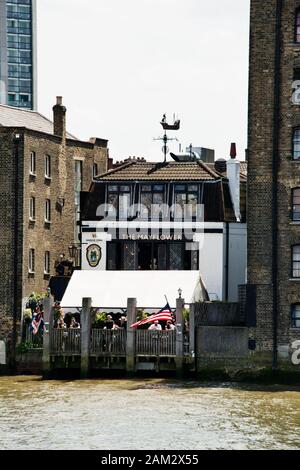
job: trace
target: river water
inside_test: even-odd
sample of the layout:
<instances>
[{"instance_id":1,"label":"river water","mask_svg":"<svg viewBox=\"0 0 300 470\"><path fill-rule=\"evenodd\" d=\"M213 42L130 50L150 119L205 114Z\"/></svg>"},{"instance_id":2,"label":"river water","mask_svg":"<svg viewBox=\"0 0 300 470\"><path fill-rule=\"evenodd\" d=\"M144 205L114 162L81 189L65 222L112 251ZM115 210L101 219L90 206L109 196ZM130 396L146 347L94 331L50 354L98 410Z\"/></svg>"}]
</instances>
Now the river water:
<instances>
[{"instance_id":1,"label":"river water","mask_svg":"<svg viewBox=\"0 0 300 470\"><path fill-rule=\"evenodd\" d=\"M0 377L0 449L88 449L103 450L128 449L183 450L214 449L300 449L300 388L293 387L244 385L236 384L202 384L198 382L184 382L162 379L111 380L63 381L43 381L38 377Z\"/></svg>"}]
</instances>

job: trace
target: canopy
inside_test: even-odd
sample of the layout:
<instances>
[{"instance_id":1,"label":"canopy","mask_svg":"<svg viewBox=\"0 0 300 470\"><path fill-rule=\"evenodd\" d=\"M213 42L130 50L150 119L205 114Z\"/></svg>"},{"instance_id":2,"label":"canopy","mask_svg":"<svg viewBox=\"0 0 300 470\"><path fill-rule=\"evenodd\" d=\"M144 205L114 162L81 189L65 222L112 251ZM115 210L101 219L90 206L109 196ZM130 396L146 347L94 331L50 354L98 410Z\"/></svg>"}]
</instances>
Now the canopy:
<instances>
[{"instance_id":1,"label":"canopy","mask_svg":"<svg viewBox=\"0 0 300 470\"><path fill-rule=\"evenodd\" d=\"M204 300L202 296L201 278L198 271L87 271L75 271L73 274L61 303L61 307L81 307L83 298L92 298L92 307L97 307L114 309L127 308L127 298L136 298L138 307L158 309L162 308L166 303L165 294L171 308L176 308L176 299L179 295L177 290L182 289L182 296L187 304L196 301Z\"/></svg>"}]
</instances>

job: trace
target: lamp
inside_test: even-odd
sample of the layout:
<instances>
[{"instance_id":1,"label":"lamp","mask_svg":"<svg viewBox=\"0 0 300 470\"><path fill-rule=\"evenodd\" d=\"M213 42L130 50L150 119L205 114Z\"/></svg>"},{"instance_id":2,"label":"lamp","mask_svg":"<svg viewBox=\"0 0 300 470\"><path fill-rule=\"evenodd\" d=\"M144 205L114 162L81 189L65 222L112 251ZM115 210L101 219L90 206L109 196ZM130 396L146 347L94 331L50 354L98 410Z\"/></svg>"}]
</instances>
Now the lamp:
<instances>
[{"instance_id":1,"label":"lamp","mask_svg":"<svg viewBox=\"0 0 300 470\"><path fill-rule=\"evenodd\" d=\"M63 208L65 204L65 199L62 197L57 197L57 203L59 207L60 205L60 208Z\"/></svg>"},{"instance_id":2,"label":"lamp","mask_svg":"<svg viewBox=\"0 0 300 470\"><path fill-rule=\"evenodd\" d=\"M183 292L181 288L178 289L179 298L181 299L182 297L182 292Z\"/></svg>"},{"instance_id":3,"label":"lamp","mask_svg":"<svg viewBox=\"0 0 300 470\"><path fill-rule=\"evenodd\" d=\"M74 244L73 244L69 246L69 253L71 258L74 259L76 258L77 252L77 246Z\"/></svg>"}]
</instances>

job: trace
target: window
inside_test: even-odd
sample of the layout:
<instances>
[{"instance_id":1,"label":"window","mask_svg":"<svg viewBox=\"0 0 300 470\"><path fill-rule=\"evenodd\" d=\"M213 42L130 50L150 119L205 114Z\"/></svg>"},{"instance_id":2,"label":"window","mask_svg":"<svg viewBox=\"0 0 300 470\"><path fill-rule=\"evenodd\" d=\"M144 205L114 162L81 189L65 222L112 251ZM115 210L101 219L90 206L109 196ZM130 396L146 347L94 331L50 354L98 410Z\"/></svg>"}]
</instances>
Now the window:
<instances>
[{"instance_id":1,"label":"window","mask_svg":"<svg viewBox=\"0 0 300 470\"><path fill-rule=\"evenodd\" d=\"M107 190L108 195L107 196L107 203L109 207L107 207L107 211L113 216L117 216L121 219L127 219L129 215L130 203L131 199L131 195L130 191L131 189L129 185L108 185Z\"/></svg>"},{"instance_id":2,"label":"window","mask_svg":"<svg viewBox=\"0 0 300 470\"><path fill-rule=\"evenodd\" d=\"M80 202L80 193L82 190L82 161L78 160L76 160L75 163L75 206L79 206L78 207L79 210Z\"/></svg>"},{"instance_id":3,"label":"window","mask_svg":"<svg viewBox=\"0 0 300 470\"><path fill-rule=\"evenodd\" d=\"M29 218L31 221L35 221L35 206L36 208L35 201L35 197L31 197L30 199L29 206Z\"/></svg>"},{"instance_id":4,"label":"window","mask_svg":"<svg viewBox=\"0 0 300 470\"><path fill-rule=\"evenodd\" d=\"M8 93L8 104L12 104L16 103L17 97L18 96L14 93Z\"/></svg>"},{"instance_id":5,"label":"window","mask_svg":"<svg viewBox=\"0 0 300 470\"><path fill-rule=\"evenodd\" d=\"M295 221L299 221L300 223L300 188L297 188L292 190L292 220Z\"/></svg>"},{"instance_id":6,"label":"window","mask_svg":"<svg viewBox=\"0 0 300 470\"><path fill-rule=\"evenodd\" d=\"M44 265L44 273L45 275L49 275L50 273L50 252L48 251L45 252Z\"/></svg>"},{"instance_id":7,"label":"window","mask_svg":"<svg viewBox=\"0 0 300 470\"><path fill-rule=\"evenodd\" d=\"M46 223L50 223L51 221L51 203L50 199L46 199L45 204L45 221Z\"/></svg>"},{"instance_id":8,"label":"window","mask_svg":"<svg viewBox=\"0 0 300 470\"><path fill-rule=\"evenodd\" d=\"M159 218L162 214L162 207L164 203L165 199L164 190L164 185L156 185L141 185L141 197L140 201L141 205L141 209L140 213L143 218L147 218L151 216L154 218Z\"/></svg>"},{"instance_id":9,"label":"window","mask_svg":"<svg viewBox=\"0 0 300 470\"><path fill-rule=\"evenodd\" d=\"M295 304L293 305L292 306L291 318L292 320L292 328L300 328L300 304Z\"/></svg>"},{"instance_id":10,"label":"window","mask_svg":"<svg viewBox=\"0 0 300 470\"><path fill-rule=\"evenodd\" d=\"M30 249L29 252L29 273L34 274L35 270L35 251L34 249Z\"/></svg>"},{"instance_id":11,"label":"window","mask_svg":"<svg viewBox=\"0 0 300 470\"><path fill-rule=\"evenodd\" d=\"M300 128L296 128L295 130L294 128L293 141L293 159L296 160L300 160Z\"/></svg>"},{"instance_id":12,"label":"window","mask_svg":"<svg viewBox=\"0 0 300 470\"><path fill-rule=\"evenodd\" d=\"M50 179L51 177L51 157L49 155L45 155L45 178L46 178Z\"/></svg>"},{"instance_id":13,"label":"window","mask_svg":"<svg viewBox=\"0 0 300 470\"><path fill-rule=\"evenodd\" d=\"M296 13L295 36L295 41L296 43L300 43L300 9L297 9Z\"/></svg>"},{"instance_id":14,"label":"window","mask_svg":"<svg viewBox=\"0 0 300 470\"><path fill-rule=\"evenodd\" d=\"M95 178L98 174L98 167L97 163L94 163L93 166L93 178Z\"/></svg>"},{"instance_id":15,"label":"window","mask_svg":"<svg viewBox=\"0 0 300 470\"><path fill-rule=\"evenodd\" d=\"M175 217L180 218L187 217L192 218L197 216L198 192L198 185L183 185L175 185L174 191L175 193Z\"/></svg>"},{"instance_id":16,"label":"window","mask_svg":"<svg viewBox=\"0 0 300 470\"><path fill-rule=\"evenodd\" d=\"M296 245L292 247L292 274L293 278L300 278L300 245Z\"/></svg>"},{"instance_id":17,"label":"window","mask_svg":"<svg viewBox=\"0 0 300 470\"><path fill-rule=\"evenodd\" d=\"M30 155L30 175L31 175L35 176L36 174L36 156L35 152L31 152Z\"/></svg>"}]
</instances>

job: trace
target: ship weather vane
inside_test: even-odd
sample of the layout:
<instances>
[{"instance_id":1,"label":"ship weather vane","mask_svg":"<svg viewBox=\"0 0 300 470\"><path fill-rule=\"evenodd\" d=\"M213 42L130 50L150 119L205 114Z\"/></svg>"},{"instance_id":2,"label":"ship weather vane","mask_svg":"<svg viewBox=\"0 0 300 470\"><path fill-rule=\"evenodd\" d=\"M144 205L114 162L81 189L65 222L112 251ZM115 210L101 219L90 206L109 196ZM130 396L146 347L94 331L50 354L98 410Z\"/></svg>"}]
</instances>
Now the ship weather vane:
<instances>
[{"instance_id":1,"label":"ship weather vane","mask_svg":"<svg viewBox=\"0 0 300 470\"><path fill-rule=\"evenodd\" d=\"M164 144L162 150L164 154L164 162L166 162L168 151L169 153L168 143L169 141L178 140L177 138L169 138L167 134L167 130L173 131L177 131L180 130L180 120L174 118L174 123L172 124L168 124L166 114L164 114L162 119L160 123L162 126L165 132L163 137L160 137L153 140L159 140L163 141Z\"/></svg>"}]
</instances>

